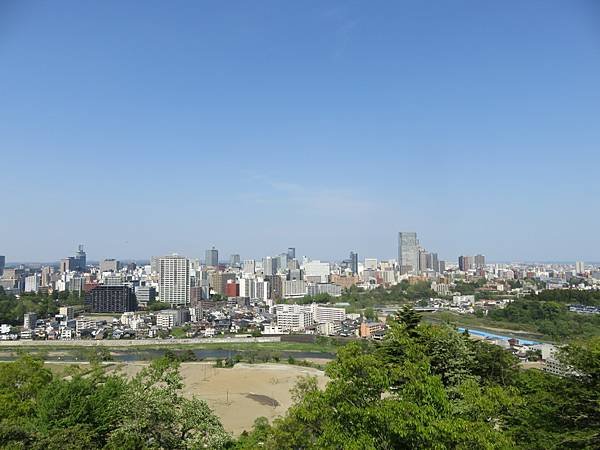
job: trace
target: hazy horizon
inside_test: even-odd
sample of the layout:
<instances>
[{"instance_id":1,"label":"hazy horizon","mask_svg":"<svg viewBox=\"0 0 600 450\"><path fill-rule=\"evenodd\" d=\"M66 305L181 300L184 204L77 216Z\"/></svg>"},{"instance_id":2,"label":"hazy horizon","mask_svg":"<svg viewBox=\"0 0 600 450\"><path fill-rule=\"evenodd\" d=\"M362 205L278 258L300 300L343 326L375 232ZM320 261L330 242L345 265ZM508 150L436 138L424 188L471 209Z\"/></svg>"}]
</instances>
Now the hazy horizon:
<instances>
[{"instance_id":1,"label":"hazy horizon","mask_svg":"<svg viewBox=\"0 0 600 450\"><path fill-rule=\"evenodd\" d=\"M0 226L0 253L10 261L52 261L71 255L82 242L91 258L143 259L174 252L203 260L205 249L215 245L226 260L231 252L256 259L297 247L297 254L325 260L345 258L351 250L363 257L395 258L398 231L416 231L423 247L452 262L460 254L484 254L489 261L600 261L598 168L600 164L600 5L594 1L419 2L415 1L382 3L318 2L207 3L191 1L165 2L3 2L0 6L0 55L5 70L0 71L0 163L4 192Z\"/></svg>"}]
</instances>

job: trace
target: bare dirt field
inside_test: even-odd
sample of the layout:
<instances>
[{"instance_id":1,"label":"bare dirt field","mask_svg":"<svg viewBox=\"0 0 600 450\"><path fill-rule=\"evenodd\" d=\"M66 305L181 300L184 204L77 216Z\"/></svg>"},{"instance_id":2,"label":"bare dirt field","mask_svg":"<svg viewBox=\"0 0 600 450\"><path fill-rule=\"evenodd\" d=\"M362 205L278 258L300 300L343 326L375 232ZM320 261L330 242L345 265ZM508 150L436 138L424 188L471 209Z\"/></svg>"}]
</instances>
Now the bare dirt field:
<instances>
[{"instance_id":1,"label":"bare dirt field","mask_svg":"<svg viewBox=\"0 0 600 450\"><path fill-rule=\"evenodd\" d=\"M184 395L189 396L195 395L205 400L221 419L226 430L236 435L251 428L255 419L262 416L272 419L285 413L292 403L290 391L299 378L307 375L316 376L320 387L324 387L328 379L323 372L316 369L285 364L237 364L232 368L215 368L209 363L182 363L180 370L184 380ZM140 371L147 363L134 363L118 364L123 372L130 376Z\"/></svg>"}]
</instances>

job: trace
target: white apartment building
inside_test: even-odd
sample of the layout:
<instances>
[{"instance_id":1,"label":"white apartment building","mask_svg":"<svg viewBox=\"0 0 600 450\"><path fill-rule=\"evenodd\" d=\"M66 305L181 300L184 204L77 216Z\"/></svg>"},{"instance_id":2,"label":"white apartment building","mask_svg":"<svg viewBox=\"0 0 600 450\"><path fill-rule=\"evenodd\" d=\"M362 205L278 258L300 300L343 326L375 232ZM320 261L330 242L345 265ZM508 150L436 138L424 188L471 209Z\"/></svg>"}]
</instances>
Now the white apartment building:
<instances>
[{"instance_id":1,"label":"white apartment building","mask_svg":"<svg viewBox=\"0 0 600 450\"><path fill-rule=\"evenodd\" d=\"M322 306L314 303L310 305L313 316L315 323L338 322L342 321L346 319L346 312L344 308L328 307Z\"/></svg>"},{"instance_id":2,"label":"white apartment building","mask_svg":"<svg viewBox=\"0 0 600 450\"><path fill-rule=\"evenodd\" d=\"M277 324L282 331L290 331L294 332L301 331L314 324L333 322L339 322L345 320L346 314L344 308L326 307L314 303L310 305L286 304L275 305L275 311L277 319Z\"/></svg>"},{"instance_id":3,"label":"white apartment building","mask_svg":"<svg viewBox=\"0 0 600 450\"><path fill-rule=\"evenodd\" d=\"M80 317L76 319L76 331L79 332L82 330L87 329L96 329L97 327L96 321L92 319L84 317Z\"/></svg>"},{"instance_id":4,"label":"white apartment building","mask_svg":"<svg viewBox=\"0 0 600 450\"><path fill-rule=\"evenodd\" d=\"M25 292L36 292L39 290L41 278L39 274L33 274L35 275L27 276L25 279L25 284L24 288Z\"/></svg>"},{"instance_id":5,"label":"white apartment building","mask_svg":"<svg viewBox=\"0 0 600 450\"><path fill-rule=\"evenodd\" d=\"M255 295L253 298L260 300L265 301L269 298L269 281L258 280L256 281L255 282Z\"/></svg>"},{"instance_id":6,"label":"white apartment building","mask_svg":"<svg viewBox=\"0 0 600 450\"><path fill-rule=\"evenodd\" d=\"M313 318L311 312L301 311L296 312L291 311L287 312L278 312L276 316L277 318L277 325L283 333L284 332L288 331L293 332L304 331L307 327L313 325Z\"/></svg>"},{"instance_id":7,"label":"white apartment building","mask_svg":"<svg viewBox=\"0 0 600 450\"><path fill-rule=\"evenodd\" d=\"M254 279L246 278L240 278L239 281L239 288L240 294L239 292L240 297L245 297L253 299L256 298L256 287Z\"/></svg>"},{"instance_id":8,"label":"white apartment building","mask_svg":"<svg viewBox=\"0 0 600 450\"><path fill-rule=\"evenodd\" d=\"M159 259L159 264L160 282L159 280L160 300L163 302L168 303L173 307L189 305L190 299L190 264L188 259L184 257L176 255L164 256Z\"/></svg>"},{"instance_id":9,"label":"white apartment building","mask_svg":"<svg viewBox=\"0 0 600 450\"><path fill-rule=\"evenodd\" d=\"M383 270L379 272L384 283L387 283L392 284L396 282L396 275L395 271L391 270Z\"/></svg>"},{"instance_id":10,"label":"white apartment building","mask_svg":"<svg viewBox=\"0 0 600 450\"><path fill-rule=\"evenodd\" d=\"M304 263L305 278L310 279L319 279L319 282L326 283L329 281L330 269L330 264L326 262L322 262L317 260L318 261L309 261Z\"/></svg>"},{"instance_id":11,"label":"white apartment building","mask_svg":"<svg viewBox=\"0 0 600 450\"><path fill-rule=\"evenodd\" d=\"M340 324L339 323L329 322L324 322L326 323L321 323L317 325L317 334L328 336L331 336L336 334L341 328Z\"/></svg>"},{"instance_id":12,"label":"white apartment building","mask_svg":"<svg viewBox=\"0 0 600 450\"><path fill-rule=\"evenodd\" d=\"M283 288L282 286L283 293L283 297L285 298L304 297L307 293L307 283L303 280L293 280L287 281L283 281Z\"/></svg>"},{"instance_id":13,"label":"white apartment building","mask_svg":"<svg viewBox=\"0 0 600 450\"><path fill-rule=\"evenodd\" d=\"M182 319L180 310L164 310L157 313L156 318L156 323L159 328L164 329L170 329L174 327L181 325L181 319Z\"/></svg>"}]
</instances>

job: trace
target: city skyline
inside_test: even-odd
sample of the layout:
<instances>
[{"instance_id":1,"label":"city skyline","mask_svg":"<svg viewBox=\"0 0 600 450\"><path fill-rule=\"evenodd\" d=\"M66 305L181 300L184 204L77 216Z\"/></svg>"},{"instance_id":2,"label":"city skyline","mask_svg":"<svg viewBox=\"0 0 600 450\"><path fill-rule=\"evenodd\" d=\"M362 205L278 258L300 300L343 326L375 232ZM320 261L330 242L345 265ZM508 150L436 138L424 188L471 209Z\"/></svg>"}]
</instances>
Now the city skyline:
<instances>
[{"instance_id":1,"label":"city skyline","mask_svg":"<svg viewBox=\"0 0 600 450\"><path fill-rule=\"evenodd\" d=\"M487 264L507 264L511 263L536 264L577 264L583 261L587 264L600 264L600 260L577 258L558 260L513 259L499 260L489 258L485 253L479 252L468 255L464 252L452 257L440 257L435 253L439 261L458 266L462 257L467 256L472 258L483 255ZM122 264L128 262L143 262L151 265L153 258L177 256L199 261L206 266L206 254L211 250L222 251L211 246L211 249L206 249L197 255L174 251L161 254L154 253L148 256L136 258L132 257L116 257L112 255L106 255L99 257L93 256L87 259L88 263L98 265L108 262L116 264ZM357 257L357 263L364 263L365 259L374 258L379 261L398 261L398 255L383 257L355 250L350 252L350 258L341 256L336 258L326 257L317 257L310 255L299 254L298 258L307 257L311 260L341 263L347 262L351 264L353 254ZM245 256L235 253L228 256L227 252L223 252L218 261L218 265L231 265L230 256L241 257L240 264L246 261L262 262L266 258L275 258L287 252L275 251L271 254ZM68 256L60 258L41 260L42 259L24 260L10 259L4 255L0 255L0 261L4 262L8 267L17 264L53 264L60 267L61 262L74 258ZM398 250L398 242L396 242L396 253Z\"/></svg>"},{"instance_id":2,"label":"city skyline","mask_svg":"<svg viewBox=\"0 0 600 450\"><path fill-rule=\"evenodd\" d=\"M91 257L142 258L175 251L200 257L213 244L223 253L260 256L293 246L316 258L345 258L350 250L386 259L396 254L393 236L399 229L418 230L428 248L436 248L441 259L482 252L491 260L600 260L600 213L579 199L597 199L600 132L595 120L600 114L600 50L596 2L504 2L496 4L468 1L447 3L391 2L382 4L329 2L284 4L275 1L210 5L182 0L175 9L153 1L140 4L109 1L89 4L68 0L60 3L14 2L2 7L0 55L7 70L0 71L0 155L3 184L10 194L0 221L0 252L13 261L61 259L74 242L87 242Z\"/></svg>"}]
</instances>

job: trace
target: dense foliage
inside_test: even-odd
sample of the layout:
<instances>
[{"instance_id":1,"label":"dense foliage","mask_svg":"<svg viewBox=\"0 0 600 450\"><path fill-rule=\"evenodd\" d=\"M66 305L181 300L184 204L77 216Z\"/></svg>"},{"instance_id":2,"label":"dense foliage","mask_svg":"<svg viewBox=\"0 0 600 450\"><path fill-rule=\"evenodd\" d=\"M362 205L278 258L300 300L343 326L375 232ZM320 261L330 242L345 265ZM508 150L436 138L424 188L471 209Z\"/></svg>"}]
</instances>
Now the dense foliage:
<instances>
[{"instance_id":1,"label":"dense foliage","mask_svg":"<svg viewBox=\"0 0 600 450\"><path fill-rule=\"evenodd\" d=\"M581 304L591 306L600 306L600 290L590 290L568 289L550 289L548 290L544 290L530 296L532 300L547 302L555 302L565 304Z\"/></svg>"},{"instance_id":2,"label":"dense foliage","mask_svg":"<svg viewBox=\"0 0 600 450\"><path fill-rule=\"evenodd\" d=\"M44 367L42 362L29 356L24 356L15 362L0 365L0 447L11 449L90 449L98 448L121 449L161 448L168 449L225 448L231 440L218 419L205 402L196 398L190 399L183 398L180 393L182 385L177 362L167 359L158 360L130 380L118 374L106 374L97 363L87 372L75 369L66 377L57 376Z\"/></svg>"},{"instance_id":3,"label":"dense foliage","mask_svg":"<svg viewBox=\"0 0 600 450\"><path fill-rule=\"evenodd\" d=\"M490 310L489 317L494 320L513 324L534 325L539 333L559 340L578 337L592 336L600 334L600 314L580 314L569 312L567 304L554 301L541 300L535 296L517 300L507 305L504 309Z\"/></svg>"},{"instance_id":4,"label":"dense foliage","mask_svg":"<svg viewBox=\"0 0 600 450\"><path fill-rule=\"evenodd\" d=\"M403 281L393 286L389 287L380 286L374 289L366 290L353 286L342 291L342 295L338 297L333 297L327 294L320 294L313 296L306 296L301 299L292 299L294 303L308 304L313 302L320 303L350 303L349 311L360 310L379 306L403 304L422 299L428 299L436 295L431 289L430 283L425 281L410 283L406 280Z\"/></svg>"},{"instance_id":5,"label":"dense foliage","mask_svg":"<svg viewBox=\"0 0 600 450\"><path fill-rule=\"evenodd\" d=\"M276 420L271 426L263 419L257 420L253 431L242 436L237 444L238 448L297 449L343 448L347 449L448 448L496 449L529 448L533 449L596 448L600 445L600 339L570 346L564 357L577 370L578 376L560 378L535 370L519 371L515 357L500 348L482 341L474 341L448 327L415 324L414 315L405 314L400 324L394 324L387 338L379 344L352 343L340 350L336 361L328 365L327 372L331 380L324 390L318 390L315 380L307 378L295 388L295 403L284 417Z\"/></svg>"},{"instance_id":6,"label":"dense foliage","mask_svg":"<svg viewBox=\"0 0 600 450\"><path fill-rule=\"evenodd\" d=\"M44 318L58 313L59 306L80 305L84 302L83 298L76 292L55 292L51 295L31 293L27 293L21 294L18 298L11 294L7 294L0 286L0 323L6 323L12 325L22 325L24 313L33 312L37 313L39 318Z\"/></svg>"}]
</instances>

